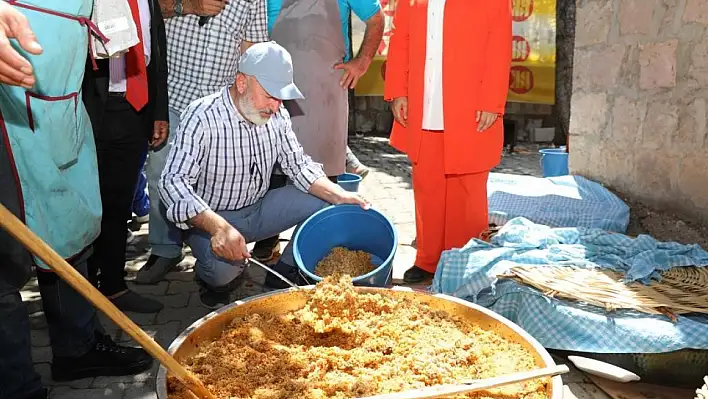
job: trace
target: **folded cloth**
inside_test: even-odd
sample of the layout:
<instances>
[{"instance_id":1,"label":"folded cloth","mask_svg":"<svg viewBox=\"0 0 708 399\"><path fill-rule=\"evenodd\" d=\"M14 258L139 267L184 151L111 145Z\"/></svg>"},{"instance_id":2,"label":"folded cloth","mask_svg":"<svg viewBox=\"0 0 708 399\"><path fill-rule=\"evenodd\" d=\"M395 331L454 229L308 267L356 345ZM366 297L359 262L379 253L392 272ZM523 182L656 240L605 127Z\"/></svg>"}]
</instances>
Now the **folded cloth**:
<instances>
[{"instance_id":1,"label":"folded cloth","mask_svg":"<svg viewBox=\"0 0 708 399\"><path fill-rule=\"evenodd\" d=\"M137 31L137 28L133 19L130 6L126 0L94 0L94 7L92 17L92 21L98 28L104 36L109 40L105 42L96 36L92 36L92 49L94 58L99 59L115 57L125 53L131 47L140 42Z\"/></svg>"}]
</instances>

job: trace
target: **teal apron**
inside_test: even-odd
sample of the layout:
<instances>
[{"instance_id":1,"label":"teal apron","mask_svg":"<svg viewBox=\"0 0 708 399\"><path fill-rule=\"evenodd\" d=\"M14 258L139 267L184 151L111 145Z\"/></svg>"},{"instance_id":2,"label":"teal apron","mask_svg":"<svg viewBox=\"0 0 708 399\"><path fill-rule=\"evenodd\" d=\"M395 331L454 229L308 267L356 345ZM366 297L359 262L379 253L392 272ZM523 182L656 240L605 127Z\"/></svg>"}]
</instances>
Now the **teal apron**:
<instances>
[{"instance_id":1,"label":"teal apron","mask_svg":"<svg viewBox=\"0 0 708 399\"><path fill-rule=\"evenodd\" d=\"M23 207L22 216L26 224L64 258L68 259L80 254L96 239L100 231L101 207L95 146L89 118L82 103L81 88L89 47L89 34L101 35L90 20L94 0L35 0L15 1L7 1L26 16L43 50L43 54L37 56L26 53L13 41L14 47L30 61L35 71L36 85L30 90L14 86L0 85L0 131L14 167L14 177L20 188L17 194ZM44 269L49 268L38 259L35 263Z\"/></svg>"}]
</instances>

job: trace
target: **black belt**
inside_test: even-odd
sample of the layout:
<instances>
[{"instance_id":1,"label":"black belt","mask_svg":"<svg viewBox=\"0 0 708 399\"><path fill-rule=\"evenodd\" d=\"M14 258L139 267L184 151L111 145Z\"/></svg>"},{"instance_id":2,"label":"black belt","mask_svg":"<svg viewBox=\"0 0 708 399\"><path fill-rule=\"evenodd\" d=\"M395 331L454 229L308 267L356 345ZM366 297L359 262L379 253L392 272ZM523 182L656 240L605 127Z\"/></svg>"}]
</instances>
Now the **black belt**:
<instances>
[{"instance_id":1,"label":"black belt","mask_svg":"<svg viewBox=\"0 0 708 399\"><path fill-rule=\"evenodd\" d=\"M118 97L125 98L126 93L124 92L109 92L108 95L110 97Z\"/></svg>"}]
</instances>

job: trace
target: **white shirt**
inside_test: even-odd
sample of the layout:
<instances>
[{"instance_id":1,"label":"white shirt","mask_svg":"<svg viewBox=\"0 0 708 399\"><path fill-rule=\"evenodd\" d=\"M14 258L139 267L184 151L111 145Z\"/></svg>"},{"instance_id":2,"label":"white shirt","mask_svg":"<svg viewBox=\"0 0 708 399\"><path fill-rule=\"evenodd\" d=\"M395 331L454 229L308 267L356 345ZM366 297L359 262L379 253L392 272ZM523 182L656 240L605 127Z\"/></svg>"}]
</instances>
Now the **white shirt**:
<instances>
[{"instance_id":1,"label":"white shirt","mask_svg":"<svg viewBox=\"0 0 708 399\"><path fill-rule=\"evenodd\" d=\"M443 55L443 20L445 0L428 0L428 7L427 29L426 52L426 58L424 76L424 97L422 123L422 128L426 130L444 130L443 111L443 92L442 77Z\"/></svg>"},{"instance_id":2,"label":"white shirt","mask_svg":"<svg viewBox=\"0 0 708 399\"><path fill-rule=\"evenodd\" d=\"M147 0L138 0L138 4L141 28L143 49L144 50L146 66L149 65L151 56L151 37L150 33L151 23L151 15L150 6ZM109 85L109 92L126 92L127 85L125 59L123 54L119 57L109 59L110 78Z\"/></svg>"}]
</instances>

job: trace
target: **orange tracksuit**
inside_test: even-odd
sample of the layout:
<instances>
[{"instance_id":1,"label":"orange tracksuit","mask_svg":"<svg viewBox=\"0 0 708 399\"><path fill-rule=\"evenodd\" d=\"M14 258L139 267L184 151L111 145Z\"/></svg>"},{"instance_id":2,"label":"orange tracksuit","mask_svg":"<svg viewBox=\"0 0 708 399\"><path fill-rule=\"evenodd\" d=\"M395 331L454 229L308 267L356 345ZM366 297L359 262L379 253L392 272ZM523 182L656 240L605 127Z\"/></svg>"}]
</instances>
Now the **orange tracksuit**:
<instances>
[{"instance_id":1,"label":"orange tracksuit","mask_svg":"<svg viewBox=\"0 0 708 399\"><path fill-rule=\"evenodd\" d=\"M443 94L444 132L430 132L422 129L427 27L427 0L398 0L387 60L384 98L389 101L402 96L408 97L408 113L407 128L395 122L390 141L393 147L407 154L413 165L413 186L416 208L417 251L416 266L434 273L442 250L461 247L471 239L480 235L488 226L488 215L486 186L489 171L500 162L503 143L503 124L501 116L487 131L477 132L475 118L476 111L504 114L508 88L512 40L510 0L447 0L445 5L443 35Z\"/></svg>"}]
</instances>

